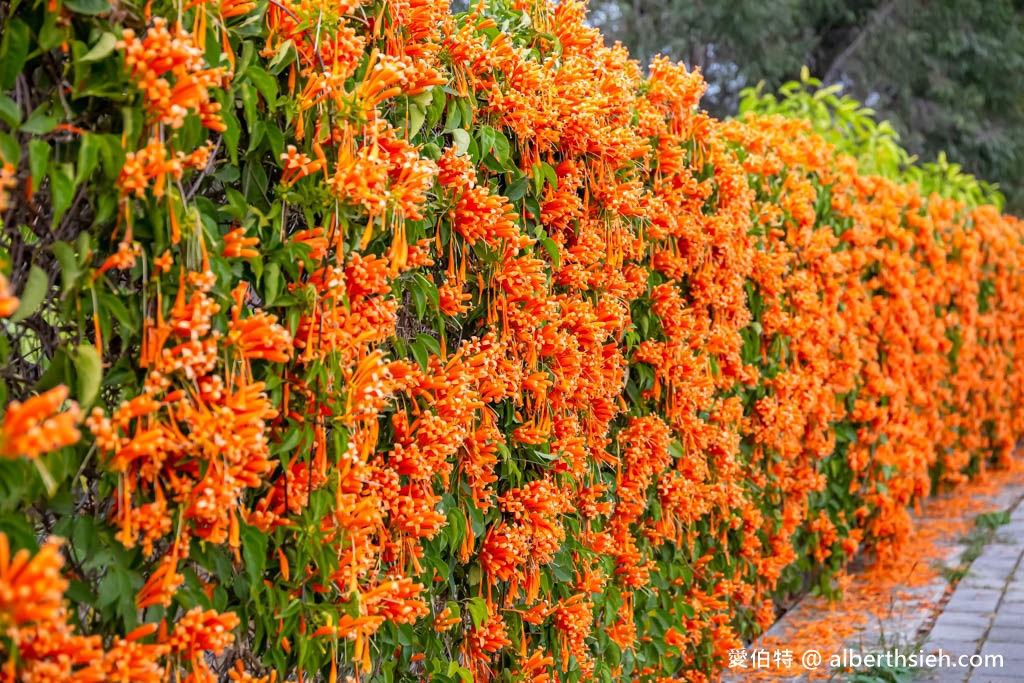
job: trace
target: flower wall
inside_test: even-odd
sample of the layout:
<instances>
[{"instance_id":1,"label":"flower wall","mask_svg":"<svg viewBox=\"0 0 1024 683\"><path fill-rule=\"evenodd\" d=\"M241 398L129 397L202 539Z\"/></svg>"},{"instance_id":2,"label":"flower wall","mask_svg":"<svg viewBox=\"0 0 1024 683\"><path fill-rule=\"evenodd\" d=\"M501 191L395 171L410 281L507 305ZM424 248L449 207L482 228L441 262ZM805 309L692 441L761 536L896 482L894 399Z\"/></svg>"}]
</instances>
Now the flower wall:
<instances>
[{"instance_id":1,"label":"flower wall","mask_svg":"<svg viewBox=\"0 0 1024 683\"><path fill-rule=\"evenodd\" d=\"M23 0L4 11L0 63L0 203L7 268L0 283L5 403L0 441L0 670L4 680L385 681L706 680L728 663L728 652L773 623L776 602L812 585L825 594L859 547L885 558L900 551L915 500L1007 460L1024 424L1018 410L1024 389L1024 230L1017 219L866 174L796 120L761 115L721 123L700 112L701 75L659 59L645 76L622 47L605 47L578 2L490 2L456 15L440 0L281 0L114 3L103 0Z\"/></svg>"}]
</instances>

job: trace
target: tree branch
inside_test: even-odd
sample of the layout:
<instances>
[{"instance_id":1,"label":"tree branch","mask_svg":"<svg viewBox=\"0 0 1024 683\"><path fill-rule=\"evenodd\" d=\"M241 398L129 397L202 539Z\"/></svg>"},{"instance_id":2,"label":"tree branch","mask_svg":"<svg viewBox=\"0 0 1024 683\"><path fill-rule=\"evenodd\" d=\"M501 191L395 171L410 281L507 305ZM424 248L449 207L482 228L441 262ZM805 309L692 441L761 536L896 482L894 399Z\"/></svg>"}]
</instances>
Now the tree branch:
<instances>
[{"instance_id":1,"label":"tree branch","mask_svg":"<svg viewBox=\"0 0 1024 683\"><path fill-rule=\"evenodd\" d=\"M822 78L822 82L827 85L836 82L842 67L849 58L861 48L867 38L880 28L884 27L885 21L899 3L899 0L890 0L868 19L864 28L846 48L835 58Z\"/></svg>"}]
</instances>

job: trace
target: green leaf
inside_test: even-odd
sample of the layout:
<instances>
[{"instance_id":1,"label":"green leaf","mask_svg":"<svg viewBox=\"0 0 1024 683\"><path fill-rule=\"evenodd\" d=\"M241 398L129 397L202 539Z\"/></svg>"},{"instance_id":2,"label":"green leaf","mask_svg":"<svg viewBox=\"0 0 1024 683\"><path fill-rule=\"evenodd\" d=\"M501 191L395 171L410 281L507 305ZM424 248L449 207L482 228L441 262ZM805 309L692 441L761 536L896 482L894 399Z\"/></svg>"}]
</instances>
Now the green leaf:
<instances>
[{"instance_id":1,"label":"green leaf","mask_svg":"<svg viewBox=\"0 0 1024 683\"><path fill-rule=\"evenodd\" d=\"M47 105L43 104L33 112L25 122L21 126L19 130L24 133L35 135L43 135L53 130L59 121L55 118L42 112Z\"/></svg>"},{"instance_id":2,"label":"green leaf","mask_svg":"<svg viewBox=\"0 0 1024 683\"><path fill-rule=\"evenodd\" d=\"M22 71L29 52L30 32L28 25L19 19L9 20L4 29L4 36L0 46L0 90L7 91L14 87L16 78Z\"/></svg>"},{"instance_id":3,"label":"green leaf","mask_svg":"<svg viewBox=\"0 0 1024 683\"><path fill-rule=\"evenodd\" d=\"M116 564L110 564L107 569L107 574L99 584L97 594L98 598L97 607L104 607L112 605L127 596L131 599L134 594L132 588L130 572Z\"/></svg>"},{"instance_id":4,"label":"green leaf","mask_svg":"<svg viewBox=\"0 0 1024 683\"><path fill-rule=\"evenodd\" d=\"M682 444L677 440L673 440L668 447L668 451L671 456L675 459L679 459L685 457L685 450Z\"/></svg>"},{"instance_id":5,"label":"green leaf","mask_svg":"<svg viewBox=\"0 0 1024 683\"><path fill-rule=\"evenodd\" d=\"M507 138L499 131L494 131L493 149L492 153L497 160L504 166L508 164L511 153L511 146Z\"/></svg>"},{"instance_id":6,"label":"green leaf","mask_svg":"<svg viewBox=\"0 0 1024 683\"><path fill-rule=\"evenodd\" d=\"M253 587L261 585L261 580L265 572L269 540L268 535L257 528L243 523L240 529L240 534L243 558L247 572L253 580Z\"/></svg>"},{"instance_id":7,"label":"green leaf","mask_svg":"<svg viewBox=\"0 0 1024 683\"><path fill-rule=\"evenodd\" d=\"M104 293L99 295L99 309L108 312L116 318L119 325L121 325L121 334L130 336L138 332L139 328L132 311L128 309L121 297L113 294Z\"/></svg>"},{"instance_id":8,"label":"green leaf","mask_svg":"<svg viewBox=\"0 0 1024 683\"><path fill-rule=\"evenodd\" d=\"M242 100L244 117L251 136L253 135L256 124L260 122L258 114L258 105L257 90L253 87L242 85L239 89L239 94ZM254 149L256 143L250 143L249 150Z\"/></svg>"},{"instance_id":9,"label":"green leaf","mask_svg":"<svg viewBox=\"0 0 1024 683\"><path fill-rule=\"evenodd\" d=\"M105 58L113 52L116 46L118 39L112 32L104 32L95 45L84 55L78 59L78 63L89 63L99 61Z\"/></svg>"},{"instance_id":10,"label":"green leaf","mask_svg":"<svg viewBox=\"0 0 1024 683\"><path fill-rule=\"evenodd\" d=\"M51 147L46 141L39 139L31 139L28 144L30 173L33 189L38 190L49 163Z\"/></svg>"},{"instance_id":11,"label":"green leaf","mask_svg":"<svg viewBox=\"0 0 1024 683\"><path fill-rule=\"evenodd\" d=\"M441 349L438 340L426 334L418 334L416 338L416 342L423 344L434 356L441 356Z\"/></svg>"},{"instance_id":12,"label":"green leaf","mask_svg":"<svg viewBox=\"0 0 1024 683\"><path fill-rule=\"evenodd\" d=\"M60 346L56 351L50 362L49 366L35 386L36 391L41 392L47 391L62 384L69 384L70 380L69 373L70 362L66 349Z\"/></svg>"},{"instance_id":13,"label":"green leaf","mask_svg":"<svg viewBox=\"0 0 1024 683\"><path fill-rule=\"evenodd\" d=\"M49 175L51 183L53 218L52 225L57 226L64 213L71 205L74 193L74 183L71 175L64 166L51 163Z\"/></svg>"},{"instance_id":14,"label":"green leaf","mask_svg":"<svg viewBox=\"0 0 1024 683\"><path fill-rule=\"evenodd\" d=\"M27 318L35 312L43 301L49 287L49 280L46 272L34 264L31 269L21 296L19 306L15 312L10 318L11 322L17 323Z\"/></svg>"},{"instance_id":15,"label":"green leaf","mask_svg":"<svg viewBox=\"0 0 1024 683\"><path fill-rule=\"evenodd\" d=\"M529 179L527 176L523 176L508 186L505 191L506 198L511 202L515 202L521 199L525 195L529 185Z\"/></svg>"},{"instance_id":16,"label":"green leaf","mask_svg":"<svg viewBox=\"0 0 1024 683\"><path fill-rule=\"evenodd\" d=\"M411 103L407 111L408 118L407 122L406 139L412 139L422 128L426 119L426 111L419 104Z\"/></svg>"},{"instance_id":17,"label":"green leaf","mask_svg":"<svg viewBox=\"0 0 1024 683\"><path fill-rule=\"evenodd\" d=\"M267 263L264 272L264 306L271 306L276 299L280 291L280 265L275 262Z\"/></svg>"},{"instance_id":18,"label":"green leaf","mask_svg":"<svg viewBox=\"0 0 1024 683\"><path fill-rule=\"evenodd\" d=\"M444 127L445 132L458 130L461 123L461 113L459 107L454 102L454 101L449 104L447 98L446 99L447 111L448 113Z\"/></svg>"},{"instance_id":19,"label":"green leaf","mask_svg":"<svg viewBox=\"0 0 1024 683\"><path fill-rule=\"evenodd\" d=\"M432 94L432 100L427 110L427 119L426 124L428 129L432 129L437 124L444 112L447 97L443 89L438 87L434 87L427 90Z\"/></svg>"},{"instance_id":20,"label":"green leaf","mask_svg":"<svg viewBox=\"0 0 1024 683\"><path fill-rule=\"evenodd\" d=\"M484 126L481 130L479 135L480 145L480 152L482 156L484 156L491 152L495 140L496 132L491 126Z\"/></svg>"},{"instance_id":21,"label":"green leaf","mask_svg":"<svg viewBox=\"0 0 1024 683\"><path fill-rule=\"evenodd\" d=\"M438 310L440 305L438 289L435 284L431 282L421 273L416 273L410 285L410 290L416 298L417 292L422 293L423 296L433 304L434 310Z\"/></svg>"},{"instance_id":22,"label":"green leaf","mask_svg":"<svg viewBox=\"0 0 1024 683\"><path fill-rule=\"evenodd\" d=\"M0 95L0 120L7 124L11 129L15 129L21 121L21 113L20 109L15 101L6 95Z\"/></svg>"},{"instance_id":23,"label":"green leaf","mask_svg":"<svg viewBox=\"0 0 1024 683\"><path fill-rule=\"evenodd\" d=\"M558 188L558 180L557 173L551 165L542 161L541 168L543 178L552 186L553 190Z\"/></svg>"},{"instance_id":24,"label":"green leaf","mask_svg":"<svg viewBox=\"0 0 1024 683\"><path fill-rule=\"evenodd\" d=\"M240 222L245 220L248 214L249 208L244 196L236 190L227 186L225 189L227 201L225 205L221 206L220 210Z\"/></svg>"},{"instance_id":25,"label":"green leaf","mask_svg":"<svg viewBox=\"0 0 1024 683\"><path fill-rule=\"evenodd\" d=\"M293 44L291 38L280 45L268 64L268 69L271 74L280 74L294 59L297 53L293 49Z\"/></svg>"},{"instance_id":26,"label":"green leaf","mask_svg":"<svg viewBox=\"0 0 1024 683\"><path fill-rule=\"evenodd\" d=\"M21 158L21 148L17 141L13 136L0 130L0 161L2 161L17 166Z\"/></svg>"},{"instance_id":27,"label":"green leaf","mask_svg":"<svg viewBox=\"0 0 1024 683\"><path fill-rule=\"evenodd\" d=\"M409 345L410 350L417 363L424 372L426 370L429 364L429 353L424 345L417 340Z\"/></svg>"},{"instance_id":28,"label":"green leaf","mask_svg":"<svg viewBox=\"0 0 1024 683\"><path fill-rule=\"evenodd\" d=\"M554 270L558 270L560 267L560 253L557 245L545 232L538 240L547 252L551 260Z\"/></svg>"},{"instance_id":29,"label":"green leaf","mask_svg":"<svg viewBox=\"0 0 1024 683\"><path fill-rule=\"evenodd\" d=\"M253 66L246 70L246 75L255 86L266 102L268 107L272 108L276 105L278 90L278 84L276 79L261 68Z\"/></svg>"},{"instance_id":30,"label":"green leaf","mask_svg":"<svg viewBox=\"0 0 1024 683\"><path fill-rule=\"evenodd\" d=\"M471 140L469 133L462 129L454 129L451 133L456 151L459 155L464 155L468 152Z\"/></svg>"},{"instance_id":31,"label":"green leaf","mask_svg":"<svg viewBox=\"0 0 1024 683\"><path fill-rule=\"evenodd\" d=\"M237 156L241 127L238 119L230 108L224 107L222 103L221 117L226 129L223 133L223 138L230 158L233 166L237 166L238 162Z\"/></svg>"},{"instance_id":32,"label":"green leaf","mask_svg":"<svg viewBox=\"0 0 1024 683\"><path fill-rule=\"evenodd\" d=\"M35 552L38 548L32 526L21 513L5 512L0 515L0 526L8 538L12 553L25 548Z\"/></svg>"},{"instance_id":33,"label":"green leaf","mask_svg":"<svg viewBox=\"0 0 1024 683\"><path fill-rule=\"evenodd\" d=\"M106 142L101 135L90 134L86 134L82 137L78 157L75 180L76 185L87 179L98 164L101 148L106 147Z\"/></svg>"},{"instance_id":34,"label":"green leaf","mask_svg":"<svg viewBox=\"0 0 1024 683\"><path fill-rule=\"evenodd\" d=\"M109 12L111 8L111 3L107 0L65 0L63 5L67 8L77 13L87 15L94 16L104 14Z\"/></svg>"},{"instance_id":35,"label":"green leaf","mask_svg":"<svg viewBox=\"0 0 1024 683\"><path fill-rule=\"evenodd\" d=\"M92 406L98 395L102 379L102 360L96 348L88 343L78 346L73 360L76 370L78 394L78 402L83 409L87 409Z\"/></svg>"},{"instance_id":36,"label":"green leaf","mask_svg":"<svg viewBox=\"0 0 1024 683\"><path fill-rule=\"evenodd\" d=\"M486 601L480 597L474 597L469 600L467 604L467 608L470 613L471 618L475 627L479 629L483 625L487 624L488 612Z\"/></svg>"}]
</instances>

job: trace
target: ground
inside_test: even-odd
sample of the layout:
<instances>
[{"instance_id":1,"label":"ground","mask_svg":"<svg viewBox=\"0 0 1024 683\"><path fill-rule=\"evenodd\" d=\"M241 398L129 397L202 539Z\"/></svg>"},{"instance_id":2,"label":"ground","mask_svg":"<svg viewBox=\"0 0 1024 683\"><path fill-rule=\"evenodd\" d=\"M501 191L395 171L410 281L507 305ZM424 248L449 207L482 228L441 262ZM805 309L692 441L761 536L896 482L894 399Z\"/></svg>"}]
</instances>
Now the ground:
<instances>
[{"instance_id":1,"label":"ground","mask_svg":"<svg viewBox=\"0 0 1024 683\"><path fill-rule=\"evenodd\" d=\"M957 492L929 500L915 517L915 532L898 557L865 566L852 567L844 587L845 599L833 604L808 596L786 614L763 638L749 647L744 668L734 666L722 679L727 682L766 680L846 680L868 683L874 681L1003 683L1024 682L1024 502L1024 466L1010 471L991 474ZM950 665L928 669L894 659L897 653L905 656L938 653L939 649L950 655ZM1002 667L982 660L978 666L953 667L960 655L1003 655ZM858 663L857 656L893 652L888 661L868 667ZM829 667L830 659L845 652L847 667ZM820 665L809 667L815 660L812 651L822 656ZM760 662L770 661L770 665L755 667L760 650Z\"/></svg>"}]
</instances>

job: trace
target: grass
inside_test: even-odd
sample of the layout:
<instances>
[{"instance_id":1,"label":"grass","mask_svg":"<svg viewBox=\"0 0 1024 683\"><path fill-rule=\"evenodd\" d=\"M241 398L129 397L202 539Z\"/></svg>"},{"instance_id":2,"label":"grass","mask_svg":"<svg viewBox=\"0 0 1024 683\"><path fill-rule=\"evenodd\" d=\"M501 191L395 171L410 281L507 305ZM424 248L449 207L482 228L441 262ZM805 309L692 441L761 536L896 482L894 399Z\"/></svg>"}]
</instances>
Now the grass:
<instances>
[{"instance_id":1,"label":"grass","mask_svg":"<svg viewBox=\"0 0 1024 683\"><path fill-rule=\"evenodd\" d=\"M890 640L883 631L879 639L879 647L861 654L880 653L894 653L892 659L897 660L896 653L901 653L906 656L902 665L897 662L877 662L870 666L866 666L853 670L836 672L832 679L846 683L911 683L920 669L909 665L910 655L919 651L920 643L907 641L901 634Z\"/></svg>"}]
</instances>

